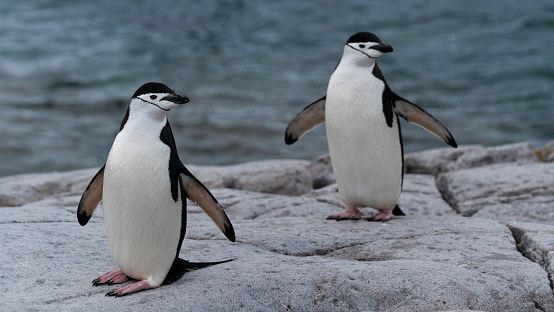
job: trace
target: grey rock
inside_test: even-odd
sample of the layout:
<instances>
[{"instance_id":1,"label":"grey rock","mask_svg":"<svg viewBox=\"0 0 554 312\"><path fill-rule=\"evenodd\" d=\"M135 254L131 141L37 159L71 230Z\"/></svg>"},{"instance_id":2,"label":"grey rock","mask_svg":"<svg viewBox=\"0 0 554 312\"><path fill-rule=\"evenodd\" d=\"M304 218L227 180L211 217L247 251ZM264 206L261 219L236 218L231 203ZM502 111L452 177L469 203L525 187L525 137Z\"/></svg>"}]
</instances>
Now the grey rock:
<instances>
[{"instance_id":1,"label":"grey rock","mask_svg":"<svg viewBox=\"0 0 554 312\"><path fill-rule=\"evenodd\" d=\"M404 159L404 167L405 173L425 174L436 175L441 172L444 165L450 162L454 162L465 154L481 150L484 148L478 145L464 145L466 146L461 146L455 149L451 148L441 148L409 153L405 154Z\"/></svg>"},{"instance_id":2,"label":"grey rock","mask_svg":"<svg viewBox=\"0 0 554 312\"><path fill-rule=\"evenodd\" d=\"M232 182L226 182L226 187L266 193L289 195L299 195L309 192L313 187L313 179L310 171L306 168L310 161L294 160L273 160L271 161L259 161L230 166L221 167L221 171L224 176Z\"/></svg>"},{"instance_id":3,"label":"grey rock","mask_svg":"<svg viewBox=\"0 0 554 312\"><path fill-rule=\"evenodd\" d=\"M545 162L553 162L554 160L554 141L550 141L543 146L539 148L536 149L535 152L539 160Z\"/></svg>"},{"instance_id":4,"label":"grey rock","mask_svg":"<svg viewBox=\"0 0 554 312\"><path fill-rule=\"evenodd\" d=\"M433 176L421 174L406 174L404 177L404 181L401 195L398 202L399 206L408 217L413 215L422 216L432 216L453 215L456 213L449 204L443 199L441 194L436 187L435 183L435 179Z\"/></svg>"},{"instance_id":5,"label":"grey rock","mask_svg":"<svg viewBox=\"0 0 554 312\"><path fill-rule=\"evenodd\" d=\"M320 202L313 198L302 196L292 196L269 194L233 189L213 189L212 192L229 216L232 222L236 220L265 219L269 219L283 217L301 217L313 219L321 219L340 210L340 208L332 204ZM209 220L199 207L191 203L189 206L189 220Z\"/></svg>"},{"instance_id":6,"label":"grey rock","mask_svg":"<svg viewBox=\"0 0 554 312\"><path fill-rule=\"evenodd\" d=\"M228 243L212 222L195 222L190 224L180 257L192 261L211 261L234 259L230 262L187 273L182 279L170 285L120 298L104 297L105 293L119 286L91 286L91 280L116 267L108 249L102 223L95 222L81 228L76 222L23 223L1 224L0 229L4 238L0 243L0 278L11 283L0 283L4 305L8 310L85 311L104 311L107 306L118 311L213 310L229 311L246 310L336 311L341 310L366 311L430 311L470 309L488 311L552 311L554 303L546 274L538 265L521 256L515 249L511 235L505 226L493 221L452 217L423 217L405 221L395 220L388 223L341 222L292 218L258 219L234 222L238 243Z\"/></svg>"},{"instance_id":7,"label":"grey rock","mask_svg":"<svg viewBox=\"0 0 554 312\"><path fill-rule=\"evenodd\" d=\"M318 157L313 160L306 168L312 173L313 181L313 188L317 189L321 188L336 182L335 181L333 171L331 163L330 155L326 154Z\"/></svg>"},{"instance_id":8,"label":"grey rock","mask_svg":"<svg viewBox=\"0 0 554 312\"><path fill-rule=\"evenodd\" d=\"M420 152L410 153L405 156L405 172L410 173L417 173L437 175L438 173L477 167L500 163L521 162L538 162L538 157L530 144L525 142L486 148L478 145L471 145L459 147L458 149L446 148L437 149Z\"/></svg>"},{"instance_id":9,"label":"grey rock","mask_svg":"<svg viewBox=\"0 0 554 312\"><path fill-rule=\"evenodd\" d=\"M307 167L310 163L309 161L299 160L272 160L268 161L256 161L242 164L218 167L208 166L188 166L190 171L209 188L232 188L273 194L294 195L298 195L306 193L313 189L313 175Z\"/></svg>"},{"instance_id":10,"label":"grey rock","mask_svg":"<svg viewBox=\"0 0 554 312\"><path fill-rule=\"evenodd\" d=\"M227 181L225 177L220 173L220 167L214 166L187 165L187 167L192 174L205 185L208 189L215 188L219 188L226 187L226 184L231 183L231 181Z\"/></svg>"},{"instance_id":11,"label":"grey rock","mask_svg":"<svg viewBox=\"0 0 554 312\"><path fill-rule=\"evenodd\" d=\"M404 311L431 311L463 309L473 309L489 311L541 311L535 307L548 311L554 308L554 302L546 272L538 265L525 258L516 250L512 236L507 227L498 222L491 220L446 216L442 217L415 217L410 219L392 220L386 223L374 223L363 221L346 221L342 222L296 218L278 218L261 222L257 220L239 221L235 223L238 242L288 257L315 260L327 274L326 286L320 290L327 296L326 292L338 287L356 298L356 305L350 306L351 310ZM189 233L189 238L194 239L213 236L217 231L213 226L204 227L197 225ZM337 262L340 267L353 269L342 273L347 276L338 275L326 265ZM366 297L370 297L373 305L365 305ZM287 272L292 275L296 268L289 268ZM341 283L347 283L347 288L340 287Z\"/></svg>"},{"instance_id":12,"label":"grey rock","mask_svg":"<svg viewBox=\"0 0 554 312\"><path fill-rule=\"evenodd\" d=\"M504 222L517 221L550 222L554 221L554 212L552 208L554 201L554 164L536 163L506 163L477 168L454 171L440 174L437 179L437 186L445 199L456 211L465 216L477 216L496 219Z\"/></svg>"},{"instance_id":13,"label":"grey rock","mask_svg":"<svg viewBox=\"0 0 554 312\"><path fill-rule=\"evenodd\" d=\"M554 272L554 226L552 225L521 222L512 222L507 225L512 232L516 242L518 250L522 251L522 254L545 269L548 274L551 284L554 285L554 280L553 276Z\"/></svg>"},{"instance_id":14,"label":"grey rock","mask_svg":"<svg viewBox=\"0 0 554 312\"><path fill-rule=\"evenodd\" d=\"M19 206L27 203L44 199L56 194L73 191L83 191L99 168L97 169L87 169L74 171L34 174L26 174L7 177L0 179L0 207Z\"/></svg>"},{"instance_id":15,"label":"grey rock","mask_svg":"<svg viewBox=\"0 0 554 312\"><path fill-rule=\"evenodd\" d=\"M106 307L120 311L237 311L454 311L459 310L502 311L554 311L551 262L554 242L554 226L512 222L508 227L497 220L461 217L453 212L436 188L433 175L405 174L404 189L399 204L407 214L384 223L361 221L325 221L324 217L343 210L335 183L312 191L317 172L327 171L310 168L311 164L325 165L317 161L291 161L218 167L188 166L206 184L225 209L235 228L237 243L230 243L197 205L189 204L187 232L180 257L195 262L234 259L230 262L187 273L182 279L170 285L120 298L104 297L105 293L118 286L91 286L91 280L116 267L108 248L102 221L102 206L98 207L89 223L83 228L77 223L75 211L82 192L97 169L81 172L36 176L13 179L0 192L18 198L17 207L0 207L0 290L3 294L2 311L105 311ZM495 202L507 201L498 214L513 213L507 206L524 204L539 206L538 201L546 205L552 197L554 164L534 163L506 163L444 173L438 176L437 183L447 200L461 207L468 202L496 198ZM297 195L272 194L278 184L292 183L286 193L297 191ZM487 203L473 216L487 212ZM545 216L549 211L531 207ZM258 182L267 177L274 177L272 182ZM37 185L48 190L37 192L33 190ZM248 177L262 186L254 191L254 183ZM374 211L367 209L361 212L370 216Z\"/></svg>"}]
</instances>

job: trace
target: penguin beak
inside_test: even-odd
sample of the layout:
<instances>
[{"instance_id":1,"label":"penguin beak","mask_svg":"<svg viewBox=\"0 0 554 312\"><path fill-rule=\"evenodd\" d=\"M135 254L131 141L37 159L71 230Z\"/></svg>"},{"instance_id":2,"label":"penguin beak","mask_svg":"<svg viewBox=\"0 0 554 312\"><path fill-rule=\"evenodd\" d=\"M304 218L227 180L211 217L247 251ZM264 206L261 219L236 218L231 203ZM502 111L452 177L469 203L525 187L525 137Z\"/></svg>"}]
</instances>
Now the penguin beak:
<instances>
[{"instance_id":1,"label":"penguin beak","mask_svg":"<svg viewBox=\"0 0 554 312\"><path fill-rule=\"evenodd\" d=\"M169 95L168 95L161 99L164 100L169 101L174 103L177 104L185 104L189 102L189 98L186 96L174 93Z\"/></svg>"},{"instance_id":2,"label":"penguin beak","mask_svg":"<svg viewBox=\"0 0 554 312\"><path fill-rule=\"evenodd\" d=\"M373 49L378 51L382 53L388 53L393 51L393 47L387 44L381 44L379 45L375 45L370 47L370 49Z\"/></svg>"}]
</instances>

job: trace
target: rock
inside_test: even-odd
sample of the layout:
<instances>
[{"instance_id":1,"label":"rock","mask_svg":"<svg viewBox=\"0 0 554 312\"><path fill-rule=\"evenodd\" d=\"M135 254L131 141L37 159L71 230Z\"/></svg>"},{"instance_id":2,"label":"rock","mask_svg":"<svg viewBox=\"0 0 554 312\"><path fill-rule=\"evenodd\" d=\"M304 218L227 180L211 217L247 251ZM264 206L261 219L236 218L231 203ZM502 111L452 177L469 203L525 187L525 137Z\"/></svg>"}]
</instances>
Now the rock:
<instances>
[{"instance_id":1,"label":"rock","mask_svg":"<svg viewBox=\"0 0 554 312\"><path fill-rule=\"evenodd\" d=\"M455 161L463 155L469 153L483 149L483 147L478 145L468 145L464 146L461 146L455 149L451 148L441 148L409 153L405 154L404 159L404 169L405 173L426 174L434 175L435 176L442 171L442 167L449 162Z\"/></svg>"},{"instance_id":2,"label":"rock","mask_svg":"<svg viewBox=\"0 0 554 312\"><path fill-rule=\"evenodd\" d=\"M300 160L274 160L272 161L259 161L230 166L221 167L221 172L226 180L226 187L265 193L289 195L299 195L309 192L313 187L313 179L310 171L306 168L309 162Z\"/></svg>"},{"instance_id":3,"label":"rock","mask_svg":"<svg viewBox=\"0 0 554 312\"><path fill-rule=\"evenodd\" d=\"M531 223L512 223L506 226L503 219L512 219L517 208L528 204L528 212L535 211L534 222L541 216L549 219L548 200L552 201L554 164L533 162L496 164L441 173L437 178L438 192L432 175L406 174L399 204L407 215L386 222L348 221L326 221L324 217L343 210L335 183L312 191L319 172L329 172L322 158L313 161L279 161L218 167L188 166L206 184L225 209L235 228L237 243L230 243L198 206L189 203L187 231L180 257L195 262L235 259L230 262L190 272L174 284L120 298L104 297L105 293L118 286L91 286L91 280L116 267L108 248L102 220L102 206L98 207L89 223L83 228L76 221L76 207L82 192L97 170L0 178L0 195L18 197L17 207L0 207L0 274L3 311L39 310L44 311L104 311L106 306L119 311L155 310L210 311L224 310L319 311L554 311L551 262L554 243L554 226ZM473 215L489 218L465 218L454 213L441 196L460 209L469 209L474 204L480 207ZM275 194L279 185L298 195ZM362 214L373 215L373 209L363 209Z\"/></svg>"},{"instance_id":4,"label":"rock","mask_svg":"<svg viewBox=\"0 0 554 312\"><path fill-rule=\"evenodd\" d=\"M226 181L226 179L221 173L219 167L213 166L186 165L190 172L208 188L210 189L215 188L219 188L226 187L226 183L231 183L231 181Z\"/></svg>"},{"instance_id":5,"label":"rock","mask_svg":"<svg viewBox=\"0 0 554 312\"><path fill-rule=\"evenodd\" d=\"M215 310L311 310L326 311L347 310L370 311L436 311L470 309L488 311L552 311L554 303L546 274L538 265L521 256L515 249L511 233L501 223L480 219L468 219L452 216L389 221L389 223L341 222L295 218L256 219L235 222L238 243L228 243L213 223L195 223L190 225L180 257L192 261L214 261L234 258L230 262L187 273L182 279L170 285L120 298L104 297L105 293L118 286L92 286L90 282L100 274L116 267L110 255L102 224L95 221L82 228L75 222L22 223L2 224L0 228L6 238L0 242L1 278L12 283L0 283L0 290L4 295L4 308L16 310L70 311L104 311L106 306L121 311L180 309L184 311Z\"/></svg>"},{"instance_id":6,"label":"rock","mask_svg":"<svg viewBox=\"0 0 554 312\"><path fill-rule=\"evenodd\" d=\"M313 181L313 188L317 189L321 188L336 182L335 181L329 153L318 157L313 160L306 168L312 173Z\"/></svg>"},{"instance_id":7,"label":"rock","mask_svg":"<svg viewBox=\"0 0 554 312\"><path fill-rule=\"evenodd\" d=\"M43 173L37 174L26 174L0 178L0 207L20 206L29 202L41 200L56 194L72 191L78 191L82 193L94 175L99 169L88 169L66 172Z\"/></svg>"},{"instance_id":8,"label":"rock","mask_svg":"<svg viewBox=\"0 0 554 312\"><path fill-rule=\"evenodd\" d=\"M301 217L313 219L323 219L328 215L335 213L342 208L326 203L322 203L313 198L301 196L288 196L262 193L233 189L213 189L212 192L229 216L232 222L236 220L267 219L282 217ZM189 220L197 220L208 221L207 216L202 212L201 208L191 203L188 207L190 213L199 213L199 216L190 216Z\"/></svg>"},{"instance_id":9,"label":"rock","mask_svg":"<svg viewBox=\"0 0 554 312\"><path fill-rule=\"evenodd\" d=\"M554 309L554 303L546 272L538 265L523 257L515 248L511 232L502 224L493 220L461 218L454 216L444 217L417 217L380 223L357 221L340 222L299 218L278 218L258 223L262 220L236 221L235 226L239 243L256 247L274 254L275 259L282 259L276 255L286 255L293 263L298 259L305 259L314 263L310 269L300 265L313 276L321 276L326 283L315 282L314 286L319 288L320 297L334 296L339 303L350 302L344 309L350 310L432 311L462 309L475 309L487 311L535 311L535 307L541 307L545 312ZM213 237L217 232L214 226L202 227L199 223L189 233L189 238ZM286 269L287 275L295 275L297 267L291 263ZM306 304L291 301L291 306L306 310ZM281 273L279 261L275 261L273 271ZM328 292L337 290L349 296ZM322 271L313 271L314 266L319 266Z\"/></svg>"},{"instance_id":10,"label":"rock","mask_svg":"<svg viewBox=\"0 0 554 312\"><path fill-rule=\"evenodd\" d=\"M257 192L288 195L298 195L306 193L312 190L314 185L312 174L307 168L310 162L302 160L272 160L270 161L256 161L243 164L217 167L209 166L188 166L190 171L201 181L211 188L230 188L246 190Z\"/></svg>"},{"instance_id":11,"label":"rock","mask_svg":"<svg viewBox=\"0 0 554 312\"><path fill-rule=\"evenodd\" d=\"M463 146L457 149L446 148L410 153L405 156L405 172L410 173L418 173L436 175L441 172L445 172L471 168L500 163L521 162L531 163L539 161L536 154L529 143L517 143L513 144L487 148L477 145Z\"/></svg>"},{"instance_id":12,"label":"rock","mask_svg":"<svg viewBox=\"0 0 554 312\"><path fill-rule=\"evenodd\" d=\"M512 222L508 224L508 226L512 232L516 242L518 250L525 256L545 269L548 274L551 284L554 285L553 273L554 273L554 225L539 224L522 222Z\"/></svg>"},{"instance_id":13,"label":"rock","mask_svg":"<svg viewBox=\"0 0 554 312\"><path fill-rule=\"evenodd\" d=\"M550 141L542 147L535 150L535 152L539 160L545 162L553 162L554 160L554 141Z\"/></svg>"},{"instance_id":14,"label":"rock","mask_svg":"<svg viewBox=\"0 0 554 312\"><path fill-rule=\"evenodd\" d=\"M437 179L437 187L447 202L457 211L464 216L470 216L491 218L505 222L516 221L554 222L554 212L552 208L554 201L554 164L534 163L506 163L477 168L454 171L440 174Z\"/></svg>"},{"instance_id":15,"label":"rock","mask_svg":"<svg viewBox=\"0 0 554 312\"><path fill-rule=\"evenodd\" d=\"M414 215L421 216L432 216L453 215L456 213L452 208L442 197L435 184L435 179L433 176L421 174L406 174L404 177L404 181L401 195L398 202L399 206L407 216L409 218Z\"/></svg>"}]
</instances>

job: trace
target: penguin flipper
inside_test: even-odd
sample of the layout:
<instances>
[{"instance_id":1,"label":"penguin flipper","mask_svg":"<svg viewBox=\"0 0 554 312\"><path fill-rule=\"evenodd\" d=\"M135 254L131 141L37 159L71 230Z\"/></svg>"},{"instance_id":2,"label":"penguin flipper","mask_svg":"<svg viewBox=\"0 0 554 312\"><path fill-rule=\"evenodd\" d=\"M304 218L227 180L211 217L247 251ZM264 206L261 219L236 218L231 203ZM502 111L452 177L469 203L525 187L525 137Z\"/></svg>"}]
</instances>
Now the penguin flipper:
<instances>
[{"instance_id":1,"label":"penguin flipper","mask_svg":"<svg viewBox=\"0 0 554 312\"><path fill-rule=\"evenodd\" d=\"M96 174L91 181L84 192L80 200L77 211L77 219L81 226L86 225L103 197L103 185L105 164Z\"/></svg>"},{"instance_id":2,"label":"penguin flipper","mask_svg":"<svg viewBox=\"0 0 554 312\"><path fill-rule=\"evenodd\" d=\"M440 121L417 105L397 96L397 98L394 102L395 111L397 115L405 119L409 122L418 125L439 138L452 147L456 148L457 144L452 135L449 131Z\"/></svg>"},{"instance_id":3,"label":"penguin flipper","mask_svg":"<svg viewBox=\"0 0 554 312\"><path fill-rule=\"evenodd\" d=\"M310 104L294 117L292 121L289 123L285 133L285 143L288 145L295 143L299 139L305 134L310 131L314 128L321 124L325 122L325 110L326 96L323 97Z\"/></svg>"},{"instance_id":4,"label":"penguin flipper","mask_svg":"<svg viewBox=\"0 0 554 312\"><path fill-rule=\"evenodd\" d=\"M233 242L235 241L235 234L234 229L224 210L207 188L198 180L183 166L185 171L180 174L183 186L188 198L192 201L198 204L215 223L229 240Z\"/></svg>"}]
</instances>

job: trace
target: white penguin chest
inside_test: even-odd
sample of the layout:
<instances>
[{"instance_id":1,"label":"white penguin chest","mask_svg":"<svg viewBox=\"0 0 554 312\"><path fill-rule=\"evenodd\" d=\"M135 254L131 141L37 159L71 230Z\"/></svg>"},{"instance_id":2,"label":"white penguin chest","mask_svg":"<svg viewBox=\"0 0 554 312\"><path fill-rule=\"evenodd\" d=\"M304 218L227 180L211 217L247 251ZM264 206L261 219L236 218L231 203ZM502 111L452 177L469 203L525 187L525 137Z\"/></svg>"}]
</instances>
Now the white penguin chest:
<instances>
[{"instance_id":1,"label":"white penguin chest","mask_svg":"<svg viewBox=\"0 0 554 312\"><path fill-rule=\"evenodd\" d=\"M139 127L135 127L131 124L125 126L116 138L109 154L105 169L103 197L104 205L104 220L108 241L113 255L120 269L129 276L139 280L148 279L154 285L162 283L176 255L181 230L182 198L174 202L171 193L171 184L168 171L170 152L170 148L159 140L159 130L153 131Z\"/></svg>"},{"instance_id":2,"label":"white penguin chest","mask_svg":"<svg viewBox=\"0 0 554 312\"><path fill-rule=\"evenodd\" d=\"M400 192L402 180L402 153L397 120L394 115L392 127L388 127L383 110L383 94L385 87L385 83L371 74L373 67L363 68L343 68L339 66L331 78L328 86L325 117L326 121L326 128L331 159L340 194L343 200L359 206L368 206L376 208L394 208Z\"/></svg>"}]
</instances>

